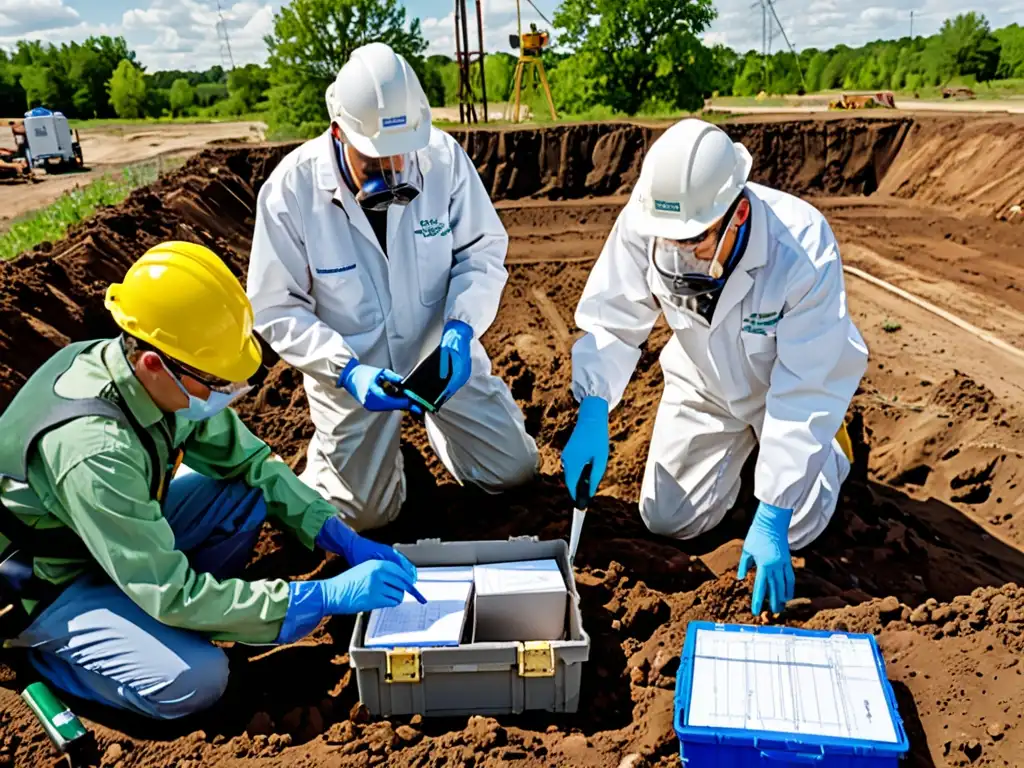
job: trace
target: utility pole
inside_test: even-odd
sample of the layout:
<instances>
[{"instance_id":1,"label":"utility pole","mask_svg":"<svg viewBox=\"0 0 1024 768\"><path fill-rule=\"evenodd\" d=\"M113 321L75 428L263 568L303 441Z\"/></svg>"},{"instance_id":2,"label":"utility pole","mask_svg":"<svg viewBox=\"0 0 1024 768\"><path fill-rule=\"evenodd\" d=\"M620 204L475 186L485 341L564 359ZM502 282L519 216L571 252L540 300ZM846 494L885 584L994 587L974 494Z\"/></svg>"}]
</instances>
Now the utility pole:
<instances>
[{"instance_id":1,"label":"utility pole","mask_svg":"<svg viewBox=\"0 0 1024 768\"><path fill-rule=\"evenodd\" d=\"M480 0L476 0L478 51L471 51L469 47L469 38L466 0L454 0L455 40L456 56L459 72L459 106L461 123L478 123L475 103L476 101L471 80L473 58L477 56L480 66L480 75L483 92L482 99L484 122L488 121L482 12Z\"/></svg>"},{"instance_id":2,"label":"utility pole","mask_svg":"<svg viewBox=\"0 0 1024 768\"><path fill-rule=\"evenodd\" d=\"M910 37L912 40L914 36L913 34L913 30L914 12L912 9L910 12Z\"/></svg>"},{"instance_id":3,"label":"utility pole","mask_svg":"<svg viewBox=\"0 0 1024 768\"><path fill-rule=\"evenodd\" d=\"M233 70L235 67L230 43L230 39L226 23L224 18L221 0L217 0L217 8L218 18L217 27L221 48L222 63L226 65L229 71Z\"/></svg>"},{"instance_id":4,"label":"utility pole","mask_svg":"<svg viewBox=\"0 0 1024 768\"><path fill-rule=\"evenodd\" d=\"M762 40L761 49L763 77L762 90L766 90L768 78L768 72L767 51L768 47L767 18L767 10L765 6L765 0L758 0L750 5L751 9L756 9L760 8L762 17Z\"/></svg>"},{"instance_id":5,"label":"utility pole","mask_svg":"<svg viewBox=\"0 0 1024 768\"><path fill-rule=\"evenodd\" d=\"M764 0L770 10L775 21L778 25L781 33L789 49L794 56L796 66L805 92L807 91L807 84L800 63L799 56L790 42L783 26L776 13L772 0Z\"/></svg>"}]
</instances>

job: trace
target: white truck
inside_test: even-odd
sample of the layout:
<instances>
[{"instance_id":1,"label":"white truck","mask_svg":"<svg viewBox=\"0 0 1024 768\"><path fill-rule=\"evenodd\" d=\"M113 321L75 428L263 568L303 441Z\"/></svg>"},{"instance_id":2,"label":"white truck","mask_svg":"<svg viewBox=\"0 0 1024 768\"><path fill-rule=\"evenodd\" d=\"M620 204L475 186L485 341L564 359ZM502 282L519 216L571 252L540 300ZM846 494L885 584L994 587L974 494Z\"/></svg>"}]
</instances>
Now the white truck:
<instances>
[{"instance_id":1,"label":"white truck","mask_svg":"<svg viewBox=\"0 0 1024 768\"><path fill-rule=\"evenodd\" d=\"M31 167L49 167L54 160L59 167L82 167L84 163L77 130L73 137L66 117L60 112L54 112L42 107L36 107L25 114L24 125L27 147L26 158Z\"/></svg>"}]
</instances>

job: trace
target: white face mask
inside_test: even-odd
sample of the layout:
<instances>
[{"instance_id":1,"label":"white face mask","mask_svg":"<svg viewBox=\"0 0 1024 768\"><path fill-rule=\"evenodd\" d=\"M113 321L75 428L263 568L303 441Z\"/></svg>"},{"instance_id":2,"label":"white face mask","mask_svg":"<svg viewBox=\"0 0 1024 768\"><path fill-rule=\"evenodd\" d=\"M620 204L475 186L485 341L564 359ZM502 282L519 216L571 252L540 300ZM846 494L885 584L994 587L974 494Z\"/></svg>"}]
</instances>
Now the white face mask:
<instances>
[{"instance_id":1,"label":"white face mask","mask_svg":"<svg viewBox=\"0 0 1024 768\"><path fill-rule=\"evenodd\" d=\"M188 398L188 406L177 410L176 413L192 421L205 421L227 408L240 397L252 390L252 386L246 383L231 384L230 391L217 391L212 389L207 399L203 400L188 392L184 385L162 360L165 369L181 392Z\"/></svg>"}]
</instances>

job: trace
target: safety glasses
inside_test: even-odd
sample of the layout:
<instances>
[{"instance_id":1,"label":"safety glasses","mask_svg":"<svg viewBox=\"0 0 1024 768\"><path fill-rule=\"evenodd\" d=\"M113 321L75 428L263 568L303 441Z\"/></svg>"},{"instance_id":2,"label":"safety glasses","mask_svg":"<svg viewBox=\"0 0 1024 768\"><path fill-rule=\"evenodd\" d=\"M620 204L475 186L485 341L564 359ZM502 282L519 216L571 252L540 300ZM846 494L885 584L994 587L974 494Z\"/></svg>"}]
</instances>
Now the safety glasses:
<instances>
[{"instance_id":1,"label":"safety glasses","mask_svg":"<svg viewBox=\"0 0 1024 768\"><path fill-rule=\"evenodd\" d=\"M161 360L170 373L180 379L185 376L198 382L212 391L237 398L242 396L253 390L256 386L252 379L240 382L230 382L198 371L186 365L165 356L161 355Z\"/></svg>"}]
</instances>

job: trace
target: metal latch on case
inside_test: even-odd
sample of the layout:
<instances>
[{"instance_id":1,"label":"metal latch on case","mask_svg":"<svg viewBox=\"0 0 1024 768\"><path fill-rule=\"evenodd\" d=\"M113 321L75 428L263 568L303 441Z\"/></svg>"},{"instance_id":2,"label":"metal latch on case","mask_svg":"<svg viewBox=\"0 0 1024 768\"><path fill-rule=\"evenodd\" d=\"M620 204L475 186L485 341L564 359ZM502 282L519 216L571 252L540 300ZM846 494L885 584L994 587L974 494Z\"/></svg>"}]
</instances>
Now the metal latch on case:
<instances>
[{"instance_id":1,"label":"metal latch on case","mask_svg":"<svg viewBox=\"0 0 1024 768\"><path fill-rule=\"evenodd\" d=\"M521 677L551 677L555 675L554 652L549 642L545 641L531 641L518 644L518 672Z\"/></svg>"},{"instance_id":2,"label":"metal latch on case","mask_svg":"<svg viewBox=\"0 0 1024 768\"><path fill-rule=\"evenodd\" d=\"M420 650L416 648L397 648L386 651L386 683L412 683L419 682L422 678L422 671Z\"/></svg>"}]
</instances>

